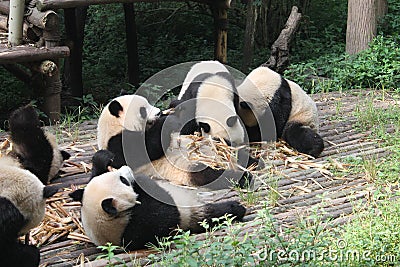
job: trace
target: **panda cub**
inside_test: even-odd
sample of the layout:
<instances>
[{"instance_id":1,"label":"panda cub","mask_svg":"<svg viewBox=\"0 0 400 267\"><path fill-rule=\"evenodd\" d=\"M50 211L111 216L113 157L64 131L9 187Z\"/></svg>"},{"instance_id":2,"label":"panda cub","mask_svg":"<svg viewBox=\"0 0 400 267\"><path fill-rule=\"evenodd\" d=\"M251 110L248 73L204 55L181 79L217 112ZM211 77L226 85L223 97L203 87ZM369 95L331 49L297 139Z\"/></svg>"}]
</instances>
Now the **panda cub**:
<instances>
[{"instance_id":1,"label":"panda cub","mask_svg":"<svg viewBox=\"0 0 400 267\"><path fill-rule=\"evenodd\" d=\"M164 124L168 116L160 116L160 109L149 104L146 98L136 95L124 95L116 98L106 105L102 112L98 121L97 132L98 149L111 151L114 155L113 166L118 168L126 164L123 143L133 151L129 156L134 158L136 163L140 165L159 158L164 154L163 148L168 147L170 140L170 134L175 130L179 130L180 126L179 122L172 117L168 117L168 123Z\"/></svg>"},{"instance_id":2,"label":"panda cub","mask_svg":"<svg viewBox=\"0 0 400 267\"><path fill-rule=\"evenodd\" d=\"M226 214L232 214L238 221L244 216L246 209L236 201L229 201L218 203L204 203L197 195L197 191L175 186L165 181L157 181L142 175L134 175L129 167L123 166L117 171L105 173L92 179L84 189L79 189L70 194L73 199L82 203L81 218L85 232L96 245L103 245L108 242L125 247L129 250L144 248L147 243L157 244L157 238L168 236L178 227L184 230L190 230L195 233L203 230L198 223L204 220L211 222L212 218L220 217Z\"/></svg>"},{"instance_id":3,"label":"panda cub","mask_svg":"<svg viewBox=\"0 0 400 267\"><path fill-rule=\"evenodd\" d=\"M18 158L23 168L28 170L38 177L43 184L49 183L51 179L55 178L59 172L64 160L68 159L70 156L69 152L59 150L54 135L48 132L44 132L41 126L37 113L31 105L27 105L16 110L11 114L9 119L10 133L12 144L12 148L11 155L12 155Z\"/></svg>"},{"instance_id":4,"label":"panda cub","mask_svg":"<svg viewBox=\"0 0 400 267\"><path fill-rule=\"evenodd\" d=\"M183 126L180 133L184 135L193 134L198 131L204 136L221 137L234 146L244 143L246 139L244 128L237 114L239 102L237 90L233 78L225 66L217 61L202 61L192 66L185 79L180 92L178 99L171 102L170 107L175 108L175 111L179 113Z\"/></svg>"},{"instance_id":5,"label":"panda cub","mask_svg":"<svg viewBox=\"0 0 400 267\"><path fill-rule=\"evenodd\" d=\"M38 178L28 170L23 169L19 162L13 157L5 156L0 159L0 266L34 267L39 266L40 256L38 247L20 243L16 240L19 236L24 235L31 229L38 225L44 217L45 211L45 200L53 195L57 190L48 186L44 186Z\"/></svg>"},{"instance_id":6,"label":"panda cub","mask_svg":"<svg viewBox=\"0 0 400 267\"><path fill-rule=\"evenodd\" d=\"M240 105L238 113L245 125L250 142L265 141L269 141L270 133L274 125L276 132L275 138L281 138L294 148L300 152L308 154L314 157L318 157L324 148L324 141L318 133L319 129L319 122L317 108L315 102L295 83L284 78L279 74L266 67L258 67L252 71L238 87L238 91L240 99Z\"/></svg>"}]
</instances>

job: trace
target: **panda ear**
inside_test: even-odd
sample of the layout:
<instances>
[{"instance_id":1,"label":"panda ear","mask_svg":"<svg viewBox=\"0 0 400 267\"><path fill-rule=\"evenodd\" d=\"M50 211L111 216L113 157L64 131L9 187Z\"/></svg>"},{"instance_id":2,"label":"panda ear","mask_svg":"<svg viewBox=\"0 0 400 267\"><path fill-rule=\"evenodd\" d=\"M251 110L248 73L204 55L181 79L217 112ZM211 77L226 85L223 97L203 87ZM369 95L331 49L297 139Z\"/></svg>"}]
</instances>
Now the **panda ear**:
<instances>
[{"instance_id":1,"label":"panda ear","mask_svg":"<svg viewBox=\"0 0 400 267\"><path fill-rule=\"evenodd\" d=\"M78 201L82 202L83 195L84 193L84 189L78 189L73 192L69 193L69 195L74 201Z\"/></svg>"},{"instance_id":2,"label":"panda ear","mask_svg":"<svg viewBox=\"0 0 400 267\"><path fill-rule=\"evenodd\" d=\"M108 214L112 216L116 216L117 214L118 213L116 208L114 207L113 202L114 199L112 198L107 198L102 201L101 205L104 211Z\"/></svg>"},{"instance_id":3,"label":"panda ear","mask_svg":"<svg viewBox=\"0 0 400 267\"><path fill-rule=\"evenodd\" d=\"M253 109L253 107L252 103L244 101L241 101L240 103L240 107L244 109L249 109L249 110Z\"/></svg>"},{"instance_id":4,"label":"panda ear","mask_svg":"<svg viewBox=\"0 0 400 267\"><path fill-rule=\"evenodd\" d=\"M200 128L203 129L205 133L209 133L211 129L210 130L210 125L208 123L200 122L198 123Z\"/></svg>"},{"instance_id":5,"label":"panda ear","mask_svg":"<svg viewBox=\"0 0 400 267\"><path fill-rule=\"evenodd\" d=\"M143 119L145 119L147 116L147 111L145 107L140 107L140 114Z\"/></svg>"},{"instance_id":6,"label":"panda ear","mask_svg":"<svg viewBox=\"0 0 400 267\"><path fill-rule=\"evenodd\" d=\"M110 113L114 116L118 118L120 116L120 112L123 111L123 107L121 105L117 100L113 100L109 105L108 108Z\"/></svg>"},{"instance_id":7,"label":"panda ear","mask_svg":"<svg viewBox=\"0 0 400 267\"><path fill-rule=\"evenodd\" d=\"M71 156L69 153L64 150L59 151L61 152L62 157L64 161L70 158Z\"/></svg>"},{"instance_id":8,"label":"panda ear","mask_svg":"<svg viewBox=\"0 0 400 267\"><path fill-rule=\"evenodd\" d=\"M58 192L58 188L57 188L53 186L45 186L43 190L43 198L46 199L52 196L56 193Z\"/></svg>"},{"instance_id":9,"label":"panda ear","mask_svg":"<svg viewBox=\"0 0 400 267\"><path fill-rule=\"evenodd\" d=\"M233 127L236 123L238 121L238 117L235 115L230 117L226 120L226 123L228 127Z\"/></svg>"}]
</instances>

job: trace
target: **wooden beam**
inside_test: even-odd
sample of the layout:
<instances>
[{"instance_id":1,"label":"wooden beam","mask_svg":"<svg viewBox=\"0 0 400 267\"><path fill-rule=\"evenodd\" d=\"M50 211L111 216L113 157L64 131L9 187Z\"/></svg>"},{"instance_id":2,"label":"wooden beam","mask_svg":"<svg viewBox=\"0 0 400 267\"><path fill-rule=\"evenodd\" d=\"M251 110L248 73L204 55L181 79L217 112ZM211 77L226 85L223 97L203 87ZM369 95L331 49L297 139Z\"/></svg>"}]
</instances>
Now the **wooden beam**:
<instances>
[{"instance_id":1,"label":"wooden beam","mask_svg":"<svg viewBox=\"0 0 400 267\"><path fill-rule=\"evenodd\" d=\"M56 47L48 48L41 48L21 46L20 47L16 47L8 49L0 49L0 64L7 64L23 62L42 61L48 59L64 58L69 56L69 48L65 46Z\"/></svg>"},{"instance_id":2,"label":"wooden beam","mask_svg":"<svg viewBox=\"0 0 400 267\"><path fill-rule=\"evenodd\" d=\"M38 0L36 6L40 11L49 10L49 9L53 10L78 7L84 6L95 5L105 4L120 3L124 3L147 2L147 3L154 2L185 2L188 0ZM217 5L223 8L229 8L231 0L219 0L215 1L211 0L190 0L194 2Z\"/></svg>"}]
</instances>

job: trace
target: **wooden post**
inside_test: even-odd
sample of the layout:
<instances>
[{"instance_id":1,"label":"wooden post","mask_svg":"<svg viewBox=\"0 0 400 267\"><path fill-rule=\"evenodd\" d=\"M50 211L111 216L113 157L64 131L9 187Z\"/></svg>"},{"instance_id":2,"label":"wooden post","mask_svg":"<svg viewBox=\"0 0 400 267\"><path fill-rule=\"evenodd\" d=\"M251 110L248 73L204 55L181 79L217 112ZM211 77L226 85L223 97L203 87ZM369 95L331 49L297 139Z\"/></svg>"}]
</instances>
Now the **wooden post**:
<instances>
[{"instance_id":1,"label":"wooden post","mask_svg":"<svg viewBox=\"0 0 400 267\"><path fill-rule=\"evenodd\" d=\"M230 0L225 0L222 4L220 3L215 4L211 7L213 11L214 21L215 35L214 54L214 58L222 63L227 63L227 40L228 18L228 9L230 5Z\"/></svg>"},{"instance_id":2,"label":"wooden post","mask_svg":"<svg viewBox=\"0 0 400 267\"><path fill-rule=\"evenodd\" d=\"M127 46L128 64L128 79L129 83L137 87L138 87L139 83L139 57L138 53L137 32L135 18L135 12L133 3L127 3L123 4L125 17L126 41Z\"/></svg>"},{"instance_id":3,"label":"wooden post","mask_svg":"<svg viewBox=\"0 0 400 267\"><path fill-rule=\"evenodd\" d=\"M84 31L88 7L68 8L64 10L64 21L66 37L68 41L70 49L70 57L65 59L64 64L64 80L67 90L63 93L65 98L63 103L72 104L76 104L76 99L71 97L83 98L84 93L82 71L83 67L82 58L83 51Z\"/></svg>"},{"instance_id":4,"label":"wooden post","mask_svg":"<svg viewBox=\"0 0 400 267\"><path fill-rule=\"evenodd\" d=\"M57 67L52 76L42 75L44 84L44 98L43 109L49 118L50 122L53 123L59 121L61 110L61 98L60 96L62 88L59 69L60 61L59 59L54 59L53 63L54 62ZM45 43L46 48L57 47L60 39L59 27L59 23L58 19L56 20L52 20L52 23L46 23L46 27L43 32L43 36Z\"/></svg>"},{"instance_id":5,"label":"wooden post","mask_svg":"<svg viewBox=\"0 0 400 267\"><path fill-rule=\"evenodd\" d=\"M9 24L9 32L8 41L9 45L14 46L20 45L22 41L23 24L23 20L25 5L25 0L11 0L10 3Z\"/></svg>"}]
</instances>

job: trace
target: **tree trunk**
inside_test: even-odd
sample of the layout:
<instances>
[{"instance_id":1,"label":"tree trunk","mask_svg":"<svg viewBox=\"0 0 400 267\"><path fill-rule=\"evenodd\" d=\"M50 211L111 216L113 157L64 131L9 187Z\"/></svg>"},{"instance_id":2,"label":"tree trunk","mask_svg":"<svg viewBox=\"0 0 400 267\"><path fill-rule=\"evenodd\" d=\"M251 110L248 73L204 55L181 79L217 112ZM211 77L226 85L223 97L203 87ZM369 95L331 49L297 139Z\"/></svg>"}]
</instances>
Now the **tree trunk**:
<instances>
[{"instance_id":1,"label":"tree trunk","mask_svg":"<svg viewBox=\"0 0 400 267\"><path fill-rule=\"evenodd\" d=\"M244 39L243 56L242 67L242 71L247 72L247 70L252 61L253 57L254 43L256 26L258 10L258 6L255 5L253 0L250 0L247 4L246 26Z\"/></svg>"},{"instance_id":2,"label":"tree trunk","mask_svg":"<svg viewBox=\"0 0 400 267\"><path fill-rule=\"evenodd\" d=\"M214 58L222 63L227 63L227 40L228 20L228 16L227 12L230 4L230 0L225 0L217 4L210 5L211 9L213 13L214 21L214 49ZM221 6L221 3L225 3L225 4Z\"/></svg>"},{"instance_id":3,"label":"tree trunk","mask_svg":"<svg viewBox=\"0 0 400 267\"><path fill-rule=\"evenodd\" d=\"M69 42L70 52L70 57L65 59L64 64L64 83L67 90L67 95L69 94L74 97L82 97L84 93L83 87L82 68L82 58L83 50L84 32L85 22L87 14L87 7L80 7L76 8L65 9L64 14L65 19L64 21L67 41ZM67 102L72 100L70 98Z\"/></svg>"},{"instance_id":4,"label":"tree trunk","mask_svg":"<svg viewBox=\"0 0 400 267\"><path fill-rule=\"evenodd\" d=\"M376 34L377 28L376 11L375 4L376 0L348 0L348 17L347 21L346 42L346 52L349 54L355 54L367 48L370 42Z\"/></svg>"},{"instance_id":5,"label":"tree trunk","mask_svg":"<svg viewBox=\"0 0 400 267\"><path fill-rule=\"evenodd\" d=\"M123 4L125 17L126 37L127 50L128 60L128 82L138 88L139 82L139 57L138 53L137 32L135 18L134 3L129 3L127 4Z\"/></svg>"},{"instance_id":6,"label":"tree trunk","mask_svg":"<svg viewBox=\"0 0 400 267\"><path fill-rule=\"evenodd\" d=\"M388 10L388 4L387 0L376 0L376 16L378 20L382 18L383 16L387 14Z\"/></svg>"}]
</instances>

